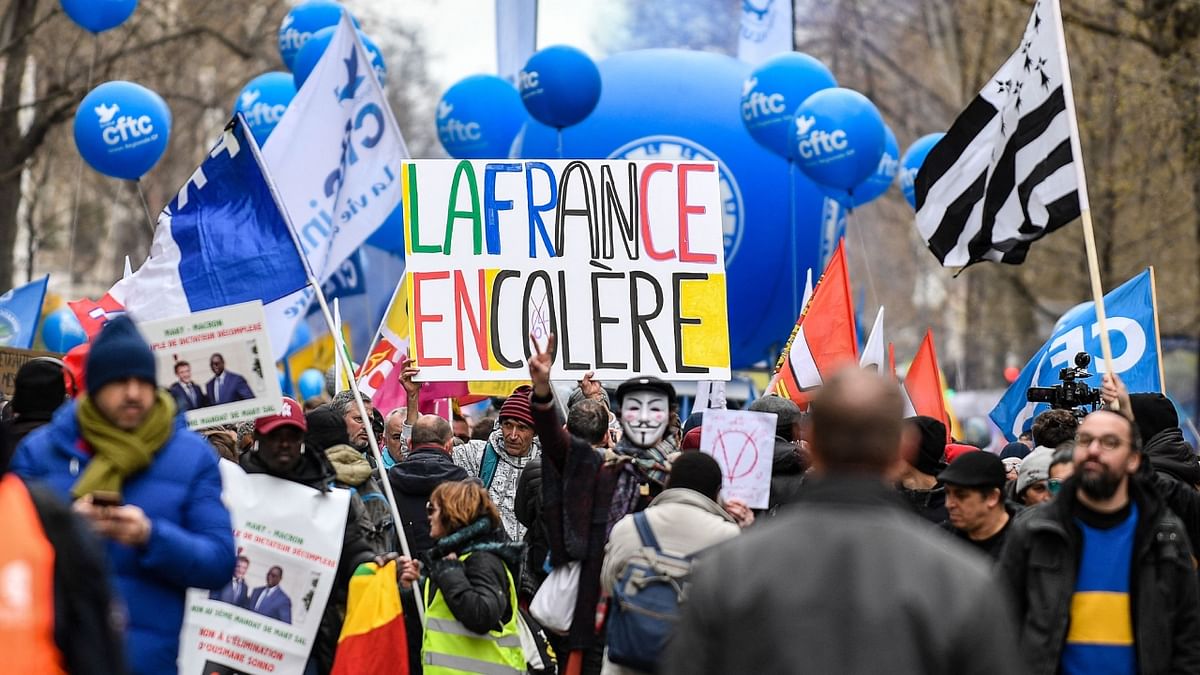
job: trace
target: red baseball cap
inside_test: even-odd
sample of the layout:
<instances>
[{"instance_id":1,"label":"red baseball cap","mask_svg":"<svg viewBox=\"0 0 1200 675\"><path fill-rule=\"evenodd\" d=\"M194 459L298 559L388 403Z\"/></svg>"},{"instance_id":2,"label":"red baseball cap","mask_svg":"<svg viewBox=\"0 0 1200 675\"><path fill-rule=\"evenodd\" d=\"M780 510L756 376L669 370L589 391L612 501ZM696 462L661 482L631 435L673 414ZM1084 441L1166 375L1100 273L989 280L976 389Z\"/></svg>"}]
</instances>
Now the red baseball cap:
<instances>
[{"instance_id":1,"label":"red baseball cap","mask_svg":"<svg viewBox=\"0 0 1200 675\"><path fill-rule=\"evenodd\" d=\"M255 433L266 434L281 426L288 425L296 427L303 431L307 432L307 422L301 405L294 399L287 397L283 397L279 414L260 417L255 420Z\"/></svg>"}]
</instances>

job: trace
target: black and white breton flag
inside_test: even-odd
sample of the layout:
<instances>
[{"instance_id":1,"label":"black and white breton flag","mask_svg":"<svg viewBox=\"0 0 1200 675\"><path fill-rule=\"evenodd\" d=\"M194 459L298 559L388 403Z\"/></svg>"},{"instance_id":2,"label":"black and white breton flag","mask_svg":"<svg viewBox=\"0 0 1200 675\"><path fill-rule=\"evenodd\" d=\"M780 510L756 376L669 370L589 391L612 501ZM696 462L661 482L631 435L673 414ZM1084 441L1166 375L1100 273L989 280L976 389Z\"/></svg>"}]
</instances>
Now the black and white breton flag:
<instances>
[{"instance_id":1,"label":"black and white breton flag","mask_svg":"<svg viewBox=\"0 0 1200 675\"><path fill-rule=\"evenodd\" d=\"M1035 5L1020 46L958 118L942 140L931 150L916 178L917 227L932 252L945 267L963 267L986 260L1015 264L1023 262L1032 242L1080 217L1078 181L1070 139L1072 106L1068 107L1069 85L1064 89L1061 23L1050 0L1039 0Z\"/></svg>"}]
</instances>

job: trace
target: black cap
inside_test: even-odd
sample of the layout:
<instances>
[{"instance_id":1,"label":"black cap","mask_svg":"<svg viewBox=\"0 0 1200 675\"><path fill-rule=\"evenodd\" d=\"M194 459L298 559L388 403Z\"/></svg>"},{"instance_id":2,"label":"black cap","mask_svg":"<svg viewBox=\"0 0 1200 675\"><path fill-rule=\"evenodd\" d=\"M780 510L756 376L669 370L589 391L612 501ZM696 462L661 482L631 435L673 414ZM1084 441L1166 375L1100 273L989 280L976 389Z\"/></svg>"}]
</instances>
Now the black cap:
<instances>
[{"instance_id":1,"label":"black cap","mask_svg":"<svg viewBox=\"0 0 1200 675\"><path fill-rule=\"evenodd\" d=\"M632 391L643 390L652 390L660 392L667 397L671 408L676 405L676 394L673 386L669 383L656 377L648 376L640 376L624 381L618 388L616 392L616 399L619 406L627 394Z\"/></svg>"},{"instance_id":2,"label":"black cap","mask_svg":"<svg viewBox=\"0 0 1200 675\"><path fill-rule=\"evenodd\" d=\"M937 476L938 480L943 483L963 487L988 487L1003 488L1006 483L1006 471L1002 460L992 453L985 451L967 452L957 458L944 470Z\"/></svg>"}]
</instances>

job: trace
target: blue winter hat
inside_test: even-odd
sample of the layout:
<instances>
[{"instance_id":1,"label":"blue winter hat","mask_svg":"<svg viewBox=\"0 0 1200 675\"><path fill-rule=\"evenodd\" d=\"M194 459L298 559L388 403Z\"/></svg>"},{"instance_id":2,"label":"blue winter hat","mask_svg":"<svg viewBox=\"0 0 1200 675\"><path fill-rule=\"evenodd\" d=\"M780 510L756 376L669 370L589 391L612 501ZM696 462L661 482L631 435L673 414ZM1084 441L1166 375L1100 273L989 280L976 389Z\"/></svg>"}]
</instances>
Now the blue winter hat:
<instances>
[{"instance_id":1,"label":"blue winter hat","mask_svg":"<svg viewBox=\"0 0 1200 675\"><path fill-rule=\"evenodd\" d=\"M1006 444L999 455L1000 459L1015 458L1024 459L1030 452L1030 448L1025 444L1018 442L1014 442Z\"/></svg>"},{"instance_id":2,"label":"blue winter hat","mask_svg":"<svg viewBox=\"0 0 1200 675\"><path fill-rule=\"evenodd\" d=\"M91 345L85 368L85 377L88 394L93 395L107 383L128 378L137 378L157 386L155 359L149 345L140 333L132 320L125 315L120 315L106 323Z\"/></svg>"}]
</instances>

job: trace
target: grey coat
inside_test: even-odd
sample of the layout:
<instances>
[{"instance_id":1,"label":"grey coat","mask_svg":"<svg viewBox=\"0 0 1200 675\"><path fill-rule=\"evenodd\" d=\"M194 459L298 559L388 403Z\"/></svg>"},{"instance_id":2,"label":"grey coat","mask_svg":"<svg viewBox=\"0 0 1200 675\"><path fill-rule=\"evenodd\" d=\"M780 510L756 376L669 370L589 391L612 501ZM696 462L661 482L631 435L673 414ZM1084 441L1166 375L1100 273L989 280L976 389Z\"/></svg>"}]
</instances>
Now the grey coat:
<instances>
[{"instance_id":1,"label":"grey coat","mask_svg":"<svg viewBox=\"0 0 1200 675\"><path fill-rule=\"evenodd\" d=\"M796 504L769 522L717 547L697 565L693 584L662 672L672 675L743 673L802 673L951 675L1019 673L1015 628L1003 588L992 573L988 559L915 517L895 492L878 479L841 476L806 480Z\"/></svg>"}]
</instances>

